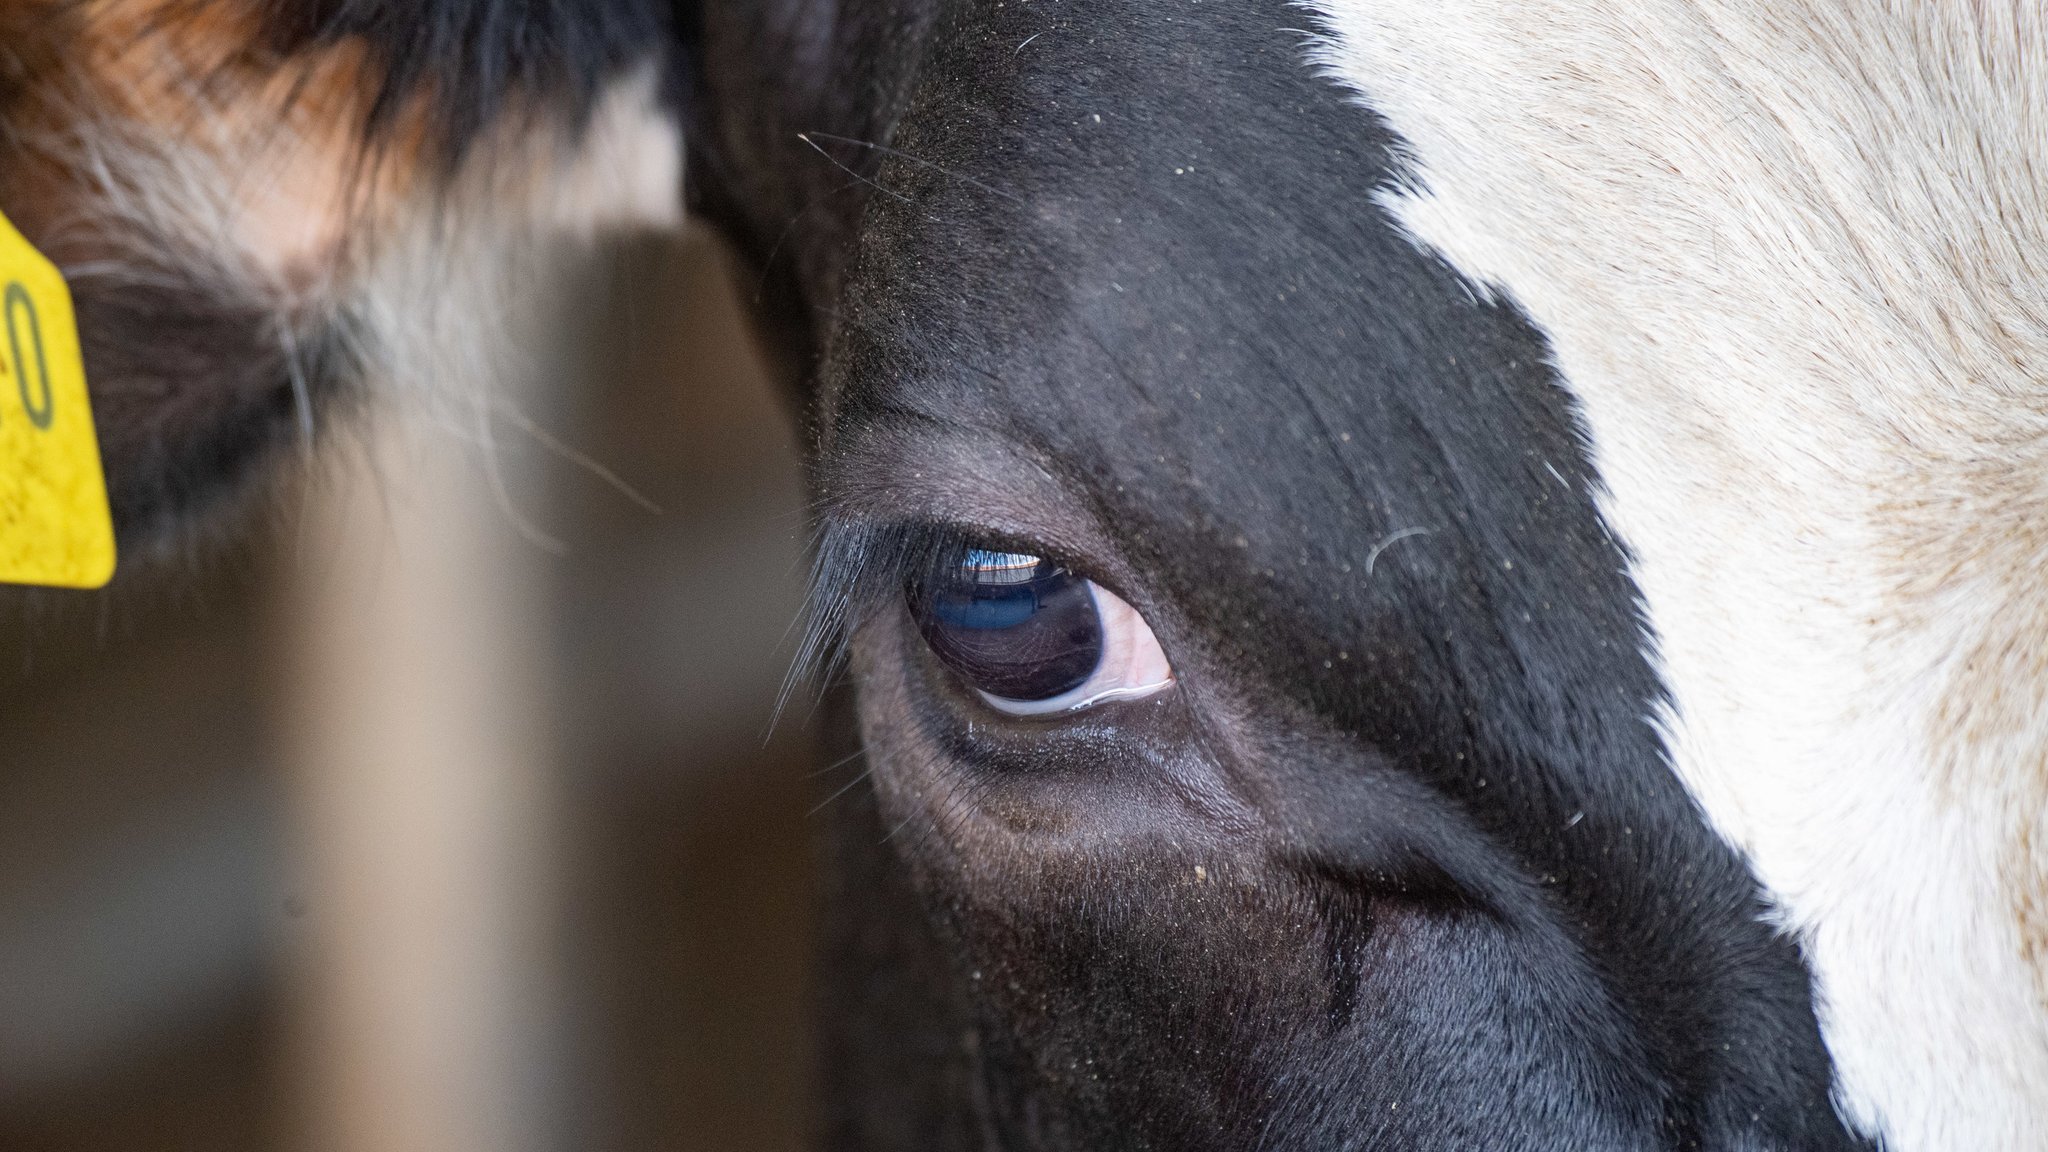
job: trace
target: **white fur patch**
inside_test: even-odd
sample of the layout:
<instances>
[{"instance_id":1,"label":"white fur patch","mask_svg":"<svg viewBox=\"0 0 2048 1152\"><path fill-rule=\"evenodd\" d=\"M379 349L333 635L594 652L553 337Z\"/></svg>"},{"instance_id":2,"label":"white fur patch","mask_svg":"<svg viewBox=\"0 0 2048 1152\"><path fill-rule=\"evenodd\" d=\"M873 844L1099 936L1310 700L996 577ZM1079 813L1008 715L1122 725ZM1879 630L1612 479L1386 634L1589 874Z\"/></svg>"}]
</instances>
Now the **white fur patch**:
<instances>
[{"instance_id":1,"label":"white fur patch","mask_svg":"<svg viewBox=\"0 0 2048 1152\"><path fill-rule=\"evenodd\" d=\"M534 374L530 353L553 322L554 306L535 286L562 284L563 263L598 235L623 229L675 227L682 223L682 142L679 127L659 102L656 69L645 66L608 87L574 147L565 147L560 125L543 125L535 132L515 120L481 145L442 196L406 202L361 251L360 274L338 303L363 341L355 356L407 419L428 422L470 443L509 522L533 544L552 552L562 545L524 517L500 474L500 431L546 440L519 403L521 390L555 400L537 385L507 387Z\"/></svg>"},{"instance_id":2,"label":"white fur patch","mask_svg":"<svg viewBox=\"0 0 2048 1152\"><path fill-rule=\"evenodd\" d=\"M1631 549L1673 708L1661 718L1678 770L1721 833L1748 855L1811 959L1844 1114L1895 1152L2048 1149L2048 541L2048 16L2030 2L1890 4L1804 0L1309 0L1328 23L1317 56L1412 148L1414 183L1379 195L1399 223L1475 282L1514 300L1547 334L1591 432L1604 516Z\"/></svg>"},{"instance_id":3,"label":"white fur patch","mask_svg":"<svg viewBox=\"0 0 2048 1152\"><path fill-rule=\"evenodd\" d=\"M356 253L359 276L339 300L372 342L361 357L412 400L439 406L456 401L458 421L488 408L492 350L517 343L503 330L514 298L532 295L532 285L549 282L566 240L573 245L622 228L674 227L681 224L682 139L676 123L659 105L656 69L647 66L619 79L603 95L574 148L564 146L560 125L542 124L536 132L516 119L480 143L451 184L437 197L418 196L397 206ZM468 382L451 390L442 381Z\"/></svg>"},{"instance_id":4,"label":"white fur patch","mask_svg":"<svg viewBox=\"0 0 2048 1152\"><path fill-rule=\"evenodd\" d=\"M153 268L175 264L182 282L210 287L224 297L257 303L286 343L346 315L365 364L402 383L429 383L442 377L425 362L472 354L499 336L486 330L499 310L495 281L536 279L562 240L585 241L610 230L678 227L682 217L682 142L679 126L659 101L658 70L651 64L624 73L605 88L580 133L553 115L506 116L471 145L462 168L444 184L419 172L416 158L366 160L344 123L284 99L301 73L287 70L214 100L196 78L175 86L189 104L170 133L160 125L101 115L88 101L73 101L64 132L35 142L41 151L80 179L80 200L52 229L100 236L106 260L66 268L73 280L149 276ZM166 73L179 66L167 53L153 65Z\"/></svg>"}]
</instances>

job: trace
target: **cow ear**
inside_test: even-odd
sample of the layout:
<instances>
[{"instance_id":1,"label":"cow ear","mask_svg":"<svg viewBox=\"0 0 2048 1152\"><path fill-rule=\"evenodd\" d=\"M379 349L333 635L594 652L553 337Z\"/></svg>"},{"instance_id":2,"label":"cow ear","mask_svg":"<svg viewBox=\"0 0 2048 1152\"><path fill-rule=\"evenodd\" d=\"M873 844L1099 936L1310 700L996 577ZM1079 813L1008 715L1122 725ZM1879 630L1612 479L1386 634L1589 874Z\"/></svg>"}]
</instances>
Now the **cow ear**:
<instances>
[{"instance_id":1,"label":"cow ear","mask_svg":"<svg viewBox=\"0 0 2048 1152\"><path fill-rule=\"evenodd\" d=\"M0 0L0 209L64 272L76 302L88 380L118 530L126 546L215 515L266 477L274 459L323 427L337 400L384 382L429 386L467 343L485 342L494 268L534 251L536 238L678 218L681 152L663 5L656 0L596 0L572 5L470 0Z\"/></svg>"}]
</instances>

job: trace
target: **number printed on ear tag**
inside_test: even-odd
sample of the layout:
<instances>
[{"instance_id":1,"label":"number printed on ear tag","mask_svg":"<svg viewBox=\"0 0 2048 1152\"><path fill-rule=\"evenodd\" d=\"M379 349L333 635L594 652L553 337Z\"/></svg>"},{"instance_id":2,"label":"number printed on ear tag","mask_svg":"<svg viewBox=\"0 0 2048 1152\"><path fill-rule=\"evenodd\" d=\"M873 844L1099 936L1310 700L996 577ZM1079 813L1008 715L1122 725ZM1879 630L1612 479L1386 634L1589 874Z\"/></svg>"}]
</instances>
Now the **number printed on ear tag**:
<instances>
[{"instance_id":1,"label":"number printed on ear tag","mask_svg":"<svg viewBox=\"0 0 2048 1152\"><path fill-rule=\"evenodd\" d=\"M106 487L90 408L70 291L55 265L34 249L5 216L0 214L0 582L94 589L107 583L115 568L115 545Z\"/></svg>"}]
</instances>

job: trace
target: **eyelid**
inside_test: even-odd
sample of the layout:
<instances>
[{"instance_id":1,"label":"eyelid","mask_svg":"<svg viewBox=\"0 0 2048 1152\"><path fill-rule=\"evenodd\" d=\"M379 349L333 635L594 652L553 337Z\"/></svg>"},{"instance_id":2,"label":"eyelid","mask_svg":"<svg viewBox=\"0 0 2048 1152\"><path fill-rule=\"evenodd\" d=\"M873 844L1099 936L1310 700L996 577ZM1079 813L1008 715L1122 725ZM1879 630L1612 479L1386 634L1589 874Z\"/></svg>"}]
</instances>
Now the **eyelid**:
<instances>
[{"instance_id":1,"label":"eyelid","mask_svg":"<svg viewBox=\"0 0 2048 1152\"><path fill-rule=\"evenodd\" d=\"M942 529L964 538L1040 555L1113 587L1116 540L1096 522L1091 503L1059 476L1059 467L1041 445L952 412L906 412L894 407L836 426L820 470L827 528L860 526L891 534L908 525Z\"/></svg>"},{"instance_id":2,"label":"eyelid","mask_svg":"<svg viewBox=\"0 0 2048 1152\"><path fill-rule=\"evenodd\" d=\"M836 591L851 600L872 592L886 593L933 570L933 566L949 566L967 553L982 552L997 555L1027 555L1037 557L1114 592L1115 582L1105 577L1101 567L1057 542L997 526L952 519L911 519L827 525L826 536L828 543L841 534L858 537L869 562L854 565L839 564L820 576L820 582L830 579L837 587L821 589L828 593Z\"/></svg>"}]
</instances>

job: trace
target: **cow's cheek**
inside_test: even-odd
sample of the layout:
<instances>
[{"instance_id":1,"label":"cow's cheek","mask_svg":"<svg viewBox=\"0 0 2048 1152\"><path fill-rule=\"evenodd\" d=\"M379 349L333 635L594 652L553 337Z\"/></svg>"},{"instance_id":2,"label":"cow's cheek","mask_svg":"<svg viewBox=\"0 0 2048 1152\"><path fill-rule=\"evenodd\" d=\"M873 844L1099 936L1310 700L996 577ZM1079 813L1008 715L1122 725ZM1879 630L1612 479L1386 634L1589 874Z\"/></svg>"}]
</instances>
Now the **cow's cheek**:
<instances>
[{"instance_id":1,"label":"cow's cheek","mask_svg":"<svg viewBox=\"0 0 2048 1152\"><path fill-rule=\"evenodd\" d=\"M1082 1139L1088 1131L1137 1128L1175 1147L1230 1147L1264 1129L1291 1065L1340 1052L1355 1021L1370 930L1364 903L1342 916L1313 879L1290 873L1256 826L1227 820L1161 778L1173 772L1143 740L1096 739L1099 759L1088 765L1065 735L1046 731L1047 764L1017 765L1012 744L991 758L1010 767L992 774L972 751L989 738L932 694L909 628L870 625L853 646L868 761L893 850L912 874L931 917L954 945L959 977L981 1016L996 1115Z\"/></svg>"}]
</instances>

